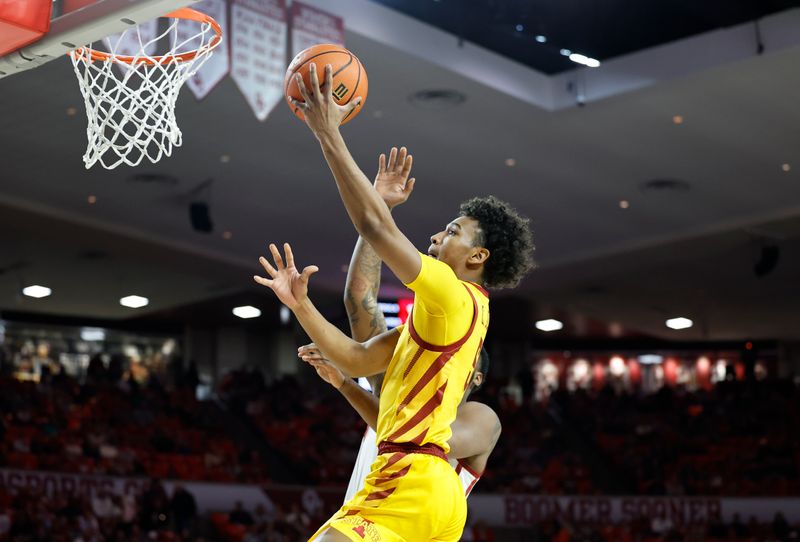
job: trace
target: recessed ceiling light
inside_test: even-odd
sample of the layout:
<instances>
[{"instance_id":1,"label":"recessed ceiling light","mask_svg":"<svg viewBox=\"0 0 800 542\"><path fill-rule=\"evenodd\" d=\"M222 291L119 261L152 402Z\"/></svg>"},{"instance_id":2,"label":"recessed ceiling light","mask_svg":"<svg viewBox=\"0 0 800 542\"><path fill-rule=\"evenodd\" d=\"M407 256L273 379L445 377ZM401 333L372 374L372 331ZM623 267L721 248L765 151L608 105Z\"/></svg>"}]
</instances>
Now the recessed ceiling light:
<instances>
[{"instance_id":1,"label":"recessed ceiling light","mask_svg":"<svg viewBox=\"0 0 800 542\"><path fill-rule=\"evenodd\" d=\"M223 239L228 240L230 240L232 237L232 232L227 230L222 233L222 235Z\"/></svg>"},{"instance_id":2,"label":"recessed ceiling light","mask_svg":"<svg viewBox=\"0 0 800 542\"><path fill-rule=\"evenodd\" d=\"M42 298L50 296L52 292L50 288L38 285L33 285L23 288L22 293L26 296L36 298Z\"/></svg>"},{"instance_id":3,"label":"recessed ceiling light","mask_svg":"<svg viewBox=\"0 0 800 542\"><path fill-rule=\"evenodd\" d=\"M230 155L224 154L220 156L220 162L223 163L229 163L231 159Z\"/></svg>"},{"instance_id":4,"label":"recessed ceiling light","mask_svg":"<svg viewBox=\"0 0 800 542\"><path fill-rule=\"evenodd\" d=\"M680 115L675 115L672 120L675 125L679 125L683 124L684 120L684 117Z\"/></svg>"},{"instance_id":5,"label":"recessed ceiling light","mask_svg":"<svg viewBox=\"0 0 800 542\"><path fill-rule=\"evenodd\" d=\"M66 114L71 117L76 115L77 113L77 108L75 107L68 107L66 110Z\"/></svg>"},{"instance_id":6,"label":"recessed ceiling light","mask_svg":"<svg viewBox=\"0 0 800 542\"><path fill-rule=\"evenodd\" d=\"M560 54L563 56L569 57L572 53L572 51L568 49L565 48L560 50Z\"/></svg>"},{"instance_id":7,"label":"recessed ceiling light","mask_svg":"<svg viewBox=\"0 0 800 542\"><path fill-rule=\"evenodd\" d=\"M289 308L284 305L285 306L281 306L279 314L281 324L287 324L290 322L291 312Z\"/></svg>"},{"instance_id":8,"label":"recessed ceiling light","mask_svg":"<svg viewBox=\"0 0 800 542\"><path fill-rule=\"evenodd\" d=\"M91 204L95 204L97 201L97 197L94 195L89 195L87 199L88 203Z\"/></svg>"},{"instance_id":9,"label":"recessed ceiling light","mask_svg":"<svg viewBox=\"0 0 800 542\"><path fill-rule=\"evenodd\" d=\"M524 30L524 26L521 24L517 24L516 27L515 26L517 32L522 32Z\"/></svg>"},{"instance_id":10,"label":"recessed ceiling light","mask_svg":"<svg viewBox=\"0 0 800 542\"><path fill-rule=\"evenodd\" d=\"M542 331L548 332L560 330L563 328L563 324L561 321L554 319L546 319L535 322L535 327Z\"/></svg>"},{"instance_id":11,"label":"recessed ceiling light","mask_svg":"<svg viewBox=\"0 0 800 542\"><path fill-rule=\"evenodd\" d=\"M243 306L235 307L232 311L234 315L240 318L246 319L255 318L261 316L261 310L255 307L247 305L249 306Z\"/></svg>"},{"instance_id":12,"label":"recessed ceiling light","mask_svg":"<svg viewBox=\"0 0 800 542\"><path fill-rule=\"evenodd\" d=\"M787 172L791 171L791 165L787 163L784 163L782 166L782 170L785 172Z\"/></svg>"},{"instance_id":13,"label":"recessed ceiling light","mask_svg":"<svg viewBox=\"0 0 800 542\"><path fill-rule=\"evenodd\" d=\"M677 317L666 320L666 326L671 329L678 330L687 329L693 327L693 320L683 317Z\"/></svg>"},{"instance_id":14,"label":"recessed ceiling light","mask_svg":"<svg viewBox=\"0 0 800 542\"><path fill-rule=\"evenodd\" d=\"M383 117L383 113L382 110L374 110L373 113L374 118L381 118Z\"/></svg>"},{"instance_id":15,"label":"recessed ceiling light","mask_svg":"<svg viewBox=\"0 0 800 542\"><path fill-rule=\"evenodd\" d=\"M140 308L149 305L149 300L148 298L136 295L130 295L120 299L120 305L131 308Z\"/></svg>"},{"instance_id":16,"label":"recessed ceiling light","mask_svg":"<svg viewBox=\"0 0 800 542\"><path fill-rule=\"evenodd\" d=\"M601 63L597 60L593 58L588 57L585 55L577 53L572 53L568 55L570 60L576 63L590 67L594 68L599 67Z\"/></svg>"},{"instance_id":17,"label":"recessed ceiling light","mask_svg":"<svg viewBox=\"0 0 800 542\"><path fill-rule=\"evenodd\" d=\"M630 205L629 201L625 200L620 200L619 203L619 207L622 209L628 209Z\"/></svg>"},{"instance_id":18,"label":"recessed ceiling light","mask_svg":"<svg viewBox=\"0 0 800 542\"><path fill-rule=\"evenodd\" d=\"M505 165L509 167L514 167L516 164L516 160L513 158L507 158L505 161Z\"/></svg>"},{"instance_id":19,"label":"recessed ceiling light","mask_svg":"<svg viewBox=\"0 0 800 542\"><path fill-rule=\"evenodd\" d=\"M542 35L537 35L535 38L535 40L539 43L546 43L547 41L547 40L546 36Z\"/></svg>"}]
</instances>

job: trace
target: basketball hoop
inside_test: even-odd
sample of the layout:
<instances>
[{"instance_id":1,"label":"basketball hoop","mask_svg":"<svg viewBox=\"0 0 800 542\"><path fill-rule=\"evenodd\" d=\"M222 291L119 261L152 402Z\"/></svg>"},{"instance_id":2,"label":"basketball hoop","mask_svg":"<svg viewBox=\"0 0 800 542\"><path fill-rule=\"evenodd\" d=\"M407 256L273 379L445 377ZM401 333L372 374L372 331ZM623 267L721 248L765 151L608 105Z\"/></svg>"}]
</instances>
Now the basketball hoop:
<instances>
[{"instance_id":1,"label":"basketball hoop","mask_svg":"<svg viewBox=\"0 0 800 542\"><path fill-rule=\"evenodd\" d=\"M167 29L156 37L148 40L144 39L138 27L126 30L110 44L108 53L86 46L75 49L70 55L86 106L88 146L83 158L87 170L99 161L105 169L112 169L123 163L136 167L145 157L155 164L165 155L170 156L173 148L182 144L182 135L175 118L175 106L181 86L197 72L221 40L222 30L216 21L209 16L189 8L181 8L164 16L171 19ZM118 54L125 35L136 31L136 51L132 56ZM170 38L170 49L165 55L151 56L146 51L164 38Z\"/></svg>"}]
</instances>

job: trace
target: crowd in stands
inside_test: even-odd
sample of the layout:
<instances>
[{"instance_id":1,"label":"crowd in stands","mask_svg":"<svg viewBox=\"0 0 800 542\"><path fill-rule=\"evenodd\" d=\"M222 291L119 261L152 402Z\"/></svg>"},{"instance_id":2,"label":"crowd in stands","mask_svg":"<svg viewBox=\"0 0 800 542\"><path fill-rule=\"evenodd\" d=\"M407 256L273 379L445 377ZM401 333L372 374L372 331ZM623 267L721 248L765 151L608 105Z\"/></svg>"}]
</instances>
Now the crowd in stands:
<instances>
[{"instance_id":1,"label":"crowd in stands","mask_svg":"<svg viewBox=\"0 0 800 542\"><path fill-rule=\"evenodd\" d=\"M0 376L0 466L11 468L50 470L96 474L141 476L227 482L239 481L262 482L268 479L263 463L237 446L225 426L207 413L210 406L196 400L192 386L166 390L154 376L143 383L94 359L84 383L62 372L44 374L39 382L19 380L9 375Z\"/></svg>"},{"instance_id":2,"label":"crowd in stands","mask_svg":"<svg viewBox=\"0 0 800 542\"><path fill-rule=\"evenodd\" d=\"M364 423L346 401L328 386L306 389L293 376L284 376L268 384L261 373L255 370L241 370L228 373L223 379L219 387L219 393L233 411L250 421L254 429L265 438L272 450L279 454L292 474L294 482L328 486L346 486L349 479L361 439L366 427Z\"/></svg>"},{"instance_id":3,"label":"crowd in stands","mask_svg":"<svg viewBox=\"0 0 800 542\"><path fill-rule=\"evenodd\" d=\"M800 416L800 388L790 381L734 382L721 382L709 390L686 391L680 388L665 387L653 395L617 393L606 387L596 392L581 390L575 392L555 391L546 402L514 400L491 383L478 397L496 409L503 424L503 435L489 463L489 469L475 490L559 494L595 494L773 496L800 495L800 433L796 429L796 421Z\"/></svg>"},{"instance_id":4,"label":"crowd in stands","mask_svg":"<svg viewBox=\"0 0 800 542\"><path fill-rule=\"evenodd\" d=\"M265 484L273 482L342 487L347 483L365 426L345 400L327 386L307 388L291 375L268 381L260 370L244 369L227 372L215 390L220 402L196 400L197 373L191 370L160 379L155 372L143 378L118 359L108 363L96 357L81 380L51 366L40 371L37 381L24 381L8 373L0 375L0 468L7 468L137 477ZM490 377L473 398L489 404L500 416L504 432L474 493L540 493L554 495L655 495L800 496L800 437L795 420L800 419L800 387L789 380L731 381L692 391L670 386L648 395L610 388L551 391L545 401L535 400L535 381L513 391L508 381ZM89 499L46 498L39 494L0 492L0 540L57 540L40 534L43 528L65 534L60 539L74 541L154 539L194 541L216 532L211 539L252 542L304 539L323 518L308 516L299 505L289 510L236 510L195 521L190 499L180 493L167 497L156 481L140 496L101 494ZM639 542L709 540L797 540L797 529L778 518L768 526L752 522L686 528L643 521L622 526L546 523L537 526L536 540L560 542L628 540ZM258 450L249 447L215 411L240 421L260 443ZM493 540L492 530L478 524L467 531L472 540ZM269 470L279 464L280 475Z\"/></svg>"},{"instance_id":5,"label":"crowd in stands","mask_svg":"<svg viewBox=\"0 0 800 542\"><path fill-rule=\"evenodd\" d=\"M15 542L139 542L146 540L165 542L200 542L207 539L203 536L204 526L198 519L197 506L194 496L181 486L176 486L169 496L159 481L153 480L138 494L106 491L84 496L50 495L40 492L17 490L11 493L3 489L0 493L0 540Z\"/></svg>"}]
</instances>

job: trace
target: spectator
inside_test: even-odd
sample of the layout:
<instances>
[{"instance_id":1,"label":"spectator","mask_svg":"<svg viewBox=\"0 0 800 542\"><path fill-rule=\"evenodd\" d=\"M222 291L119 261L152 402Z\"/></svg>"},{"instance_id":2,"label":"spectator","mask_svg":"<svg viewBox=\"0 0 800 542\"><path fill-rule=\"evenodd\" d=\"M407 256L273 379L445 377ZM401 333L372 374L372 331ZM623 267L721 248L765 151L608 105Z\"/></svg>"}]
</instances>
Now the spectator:
<instances>
[{"instance_id":1,"label":"spectator","mask_svg":"<svg viewBox=\"0 0 800 542\"><path fill-rule=\"evenodd\" d=\"M236 501L234 510L230 512L229 517L229 522L235 524L249 526L255 524L252 515L248 511L244 509L241 501Z\"/></svg>"},{"instance_id":2,"label":"spectator","mask_svg":"<svg viewBox=\"0 0 800 542\"><path fill-rule=\"evenodd\" d=\"M175 529L178 533L182 533L186 530L191 530L194 521L197 514L197 505L194 496L181 485L176 485L174 489L170 505L173 520L175 525Z\"/></svg>"}]
</instances>

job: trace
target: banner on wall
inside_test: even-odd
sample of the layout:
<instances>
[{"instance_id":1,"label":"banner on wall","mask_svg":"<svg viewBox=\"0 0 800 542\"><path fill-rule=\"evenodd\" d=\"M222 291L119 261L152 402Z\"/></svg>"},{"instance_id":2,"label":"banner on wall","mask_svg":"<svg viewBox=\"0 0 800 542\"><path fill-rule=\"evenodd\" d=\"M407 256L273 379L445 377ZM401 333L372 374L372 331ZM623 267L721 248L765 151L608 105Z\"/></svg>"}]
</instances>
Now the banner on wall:
<instances>
[{"instance_id":1,"label":"banner on wall","mask_svg":"<svg viewBox=\"0 0 800 542\"><path fill-rule=\"evenodd\" d=\"M652 518L658 517L670 519L674 525L706 524L717 519L729 521L738 513L745 522L752 516L763 522L772 521L777 512L782 512L790 522L800 521L800 498L734 498L712 497L646 497L642 496L622 497L585 496L499 495L478 495L470 496L468 503L471 515L492 525L514 527L533 526L550 519L562 519L573 523L592 522L629 522L641 517Z\"/></svg>"},{"instance_id":2,"label":"banner on wall","mask_svg":"<svg viewBox=\"0 0 800 542\"><path fill-rule=\"evenodd\" d=\"M231 6L230 44L231 48L231 75L258 119L263 122L277 103L283 99L283 81L287 65L286 46L288 26L285 0L234 0Z\"/></svg>"},{"instance_id":3,"label":"banner on wall","mask_svg":"<svg viewBox=\"0 0 800 542\"><path fill-rule=\"evenodd\" d=\"M776 513L781 512L791 524L800 521L800 498L660 497L639 496L625 497L516 495L494 495L472 494L468 500L471 517L494 526L523 527L533 526L550 519L563 519L572 523L595 522L629 522L638 518L668 518L676 525L706 524L716 519L730 521L736 513L746 522L752 516L762 522L772 521ZM312 516L328 516L341 506L345 488L325 488L271 485L267 486L164 480L163 485L169 495L178 483L195 496L200 513L230 510L236 501L241 501L247 510L263 504L268 510L278 504L287 511L293 503L299 503ZM102 476L0 468L0 490L12 493L21 490L73 496L91 497L101 491L109 491L118 494L137 494L149 484L149 479Z\"/></svg>"},{"instance_id":4,"label":"banner on wall","mask_svg":"<svg viewBox=\"0 0 800 542\"><path fill-rule=\"evenodd\" d=\"M198 100L205 98L225 77L230 71L229 41L227 7L227 0L203 0L190 7L210 16L217 21L223 30L223 36L222 40L197 73L186 81L186 85ZM200 23L185 21L178 26L177 32L170 33L171 44L174 49L176 42L182 44L180 51L184 51L199 48L201 39L189 40L200 31Z\"/></svg>"},{"instance_id":5,"label":"banner on wall","mask_svg":"<svg viewBox=\"0 0 800 542\"><path fill-rule=\"evenodd\" d=\"M295 1L291 7L292 35L292 57L303 50L316 44L325 43L344 45L344 24L342 18L331 14L317 8Z\"/></svg>"}]
</instances>

